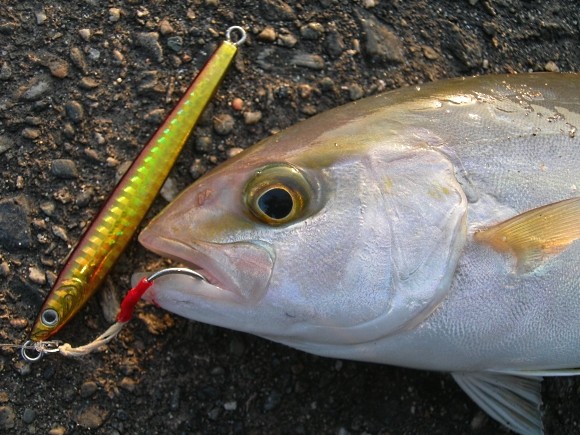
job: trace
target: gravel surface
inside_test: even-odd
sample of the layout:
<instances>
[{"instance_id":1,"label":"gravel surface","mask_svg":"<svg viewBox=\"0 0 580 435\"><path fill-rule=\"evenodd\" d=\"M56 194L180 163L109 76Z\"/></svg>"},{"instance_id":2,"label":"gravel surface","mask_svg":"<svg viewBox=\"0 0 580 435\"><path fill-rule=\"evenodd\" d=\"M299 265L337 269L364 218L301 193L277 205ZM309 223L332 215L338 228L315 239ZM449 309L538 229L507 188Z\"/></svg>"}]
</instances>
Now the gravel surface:
<instances>
[{"instance_id":1,"label":"gravel surface","mask_svg":"<svg viewBox=\"0 0 580 435\"><path fill-rule=\"evenodd\" d=\"M153 213L198 176L262 138L326 109L385 90L461 75L539 71L580 71L580 11L577 0L459 0L325 0L300 2L275 0L100 1L96 0L43 2L2 0L0 10L0 343L23 343L39 307L66 256L119 177L232 24L246 27L249 38L171 175L172 184L156 202ZM0 433L99 434L209 433L290 434L395 434L506 433L463 394L448 375L316 357L239 333L180 319L149 305L139 304L136 319L106 351L76 361L53 355L32 366L23 362L14 348L0 348ZM168 263L132 243L101 291L58 337L73 344L84 344L105 330L133 271L158 268ZM580 433L579 381L565 377L544 382L545 420L547 433Z\"/></svg>"}]
</instances>

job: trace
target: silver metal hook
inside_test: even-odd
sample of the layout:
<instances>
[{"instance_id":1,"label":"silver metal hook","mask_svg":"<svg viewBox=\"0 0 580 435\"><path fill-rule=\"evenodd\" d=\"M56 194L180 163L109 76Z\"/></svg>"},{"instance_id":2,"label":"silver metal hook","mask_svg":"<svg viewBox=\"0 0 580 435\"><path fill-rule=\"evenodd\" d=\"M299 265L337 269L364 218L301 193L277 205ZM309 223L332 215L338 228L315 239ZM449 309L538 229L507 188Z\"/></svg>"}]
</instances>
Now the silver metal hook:
<instances>
[{"instance_id":1,"label":"silver metal hook","mask_svg":"<svg viewBox=\"0 0 580 435\"><path fill-rule=\"evenodd\" d=\"M242 27L238 26L232 26L226 30L226 36L227 40L233 43L234 45L239 46L245 42L247 36L246 32ZM232 34L234 31L240 33L240 37L235 43L232 39Z\"/></svg>"},{"instance_id":2,"label":"silver metal hook","mask_svg":"<svg viewBox=\"0 0 580 435\"><path fill-rule=\"evenodd\" d=\"M158 271L149 276L147 279L148 282L151 282L160 277L171 274L182 274L190 276L203 281L208 281L205 277L198 272L191 269L180 267L175 268L169 268Z\"/></svg>"}]
</instances>

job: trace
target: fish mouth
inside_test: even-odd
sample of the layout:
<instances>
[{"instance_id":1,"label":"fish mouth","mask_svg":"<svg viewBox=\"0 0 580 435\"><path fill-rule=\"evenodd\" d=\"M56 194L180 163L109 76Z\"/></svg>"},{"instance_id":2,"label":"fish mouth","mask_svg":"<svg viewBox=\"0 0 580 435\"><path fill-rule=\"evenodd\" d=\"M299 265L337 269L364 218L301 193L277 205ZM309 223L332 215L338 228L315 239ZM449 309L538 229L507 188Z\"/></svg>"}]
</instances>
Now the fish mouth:
<instances>
[{"instance_id":1,"label":"fish mouth","mask_svg":"<svg viewBox=\"0 0 580 435\"><path fill-rule=\"evenodd\" d=\"M239 303L254 303L258 301L266 294L272 273L274 262L273 248L267 244L250 241L243 241L223 244L201 241L189 243L144 231L139 236L140 243L147 249L163 257L169 258L200 273L210 285L194 286L192 281L191 292L202 297L213 299L228 300ZM160 279L161 287L170 284Z\"/></svg>"}]
</instances>

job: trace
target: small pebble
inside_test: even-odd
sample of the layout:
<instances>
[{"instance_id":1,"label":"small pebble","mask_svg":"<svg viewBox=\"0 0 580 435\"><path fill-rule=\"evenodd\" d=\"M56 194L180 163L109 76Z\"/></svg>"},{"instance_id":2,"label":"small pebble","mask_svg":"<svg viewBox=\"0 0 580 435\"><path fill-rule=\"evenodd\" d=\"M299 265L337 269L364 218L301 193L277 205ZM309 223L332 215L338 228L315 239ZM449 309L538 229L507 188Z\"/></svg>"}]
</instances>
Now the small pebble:
<instances>
[{"instance_id":1,"label":"small pebble","mask_svg":"<svg viewBox=\"0 0 580 435\"><path fill-rule=\"evenodd\" d=\"M220 408L216 408L218 407L211 409L208 413L208 418L213 421L214 421L218 420L221 413L221 412Z\"/></svg>"},{"instance_id":2,"label":"small pebble","mask_svg":"<svg viewBox=\"0 0 580 435\"><path fill-rule=\"evenodd\" d=\"M276 21L281 20L288 21L296 19L296 14L293 8L285 2L281 0L263 0L260 2L262 5L262 11L265 18L269 20Z\"/></svg>"},{"instance_id":3,"label":"small pebble","mask_svg":"<svg viewBox=\"0 0 580 435\"><path fill-rule=\"evenodd\" d=\"M201 159L195 159L193 163L190 167L189 172L193 179L197 179L207 171L207 169L203 164Z\"/></svg>"},{"instance_id":4,"label":"small pebble","mask_svg":"<svg viewBox=\"0 0 580 435\"><path fill-rule=\"evenodd\" d=\"M52 76L56 77L61 79L67 77L69 73L69 64L63 59L55 56L51 56L51 58L47 64Z\"/></svg>"},{"instance_id":5,"label":"small pebble","mask_svg":"<svg viewBox=\"0 0 580 435\"><path fill-rule=\"evenodd\" d=\"M326 45L325 47L327 52L332 58L336 58L340 56L343 52L345 47L344 41L342 35L336 28L332 27L327 34L325 39Z\"/></svg>"},{"instance_id":6,"label":"small pebble","mask_svg":"<svg viewBox=\"0 0 580 435\"><path fill-rule=\"evenodd\" d=\"M47 94L51 91L51 87L50 76L42 76L33 78L24 88L22 93L21 98L26 101L34 101L38 100Z\"/></svg>"},{"instance_id":7,"label":"small pebble","mask_svg":"<svg viewBox=\"0 0 580 435\"><path fill-rule=\"evenodd\" d=\"M8 276L10 273L10 266L8 262L4 261L3 260L0 264L0 276Z\"/></svg>"},{"instance_id":8,"label":"small pebble","mask_svg":"<svg viewBox=\"0 0 580 435\"><path fill-rule=\"evenodd\" d=\"M75 162L69 159L54 159L51 163L51 172L55 177L63 179L73 179L78 177L78 171Z\"/></svg>"},{"instance_id":9,"label":"small pebble","mask_svg":"<svg viewBox=\"0 0 580 435\"><path fill-rule=\"evenodd\" d=\"M144 115L144 121L154 125L158 125L162 122L166 115L166 110L162 108L156 108L158 109L153 109Z\"/></svg>"},{"instance_id":10,"label":"small pebble","mask_svg":"<svg viewBox=\"0 0 580 435\"><path fill-rule=\"evenodd\" d=\"M258 40L266 42L273 42L276 40L277 36L276 31L271 27L265 27L258 35Z\"/></svg>"},{"instance_id":11,"label":"small pebble","mask_svg":"<svg viewBox=\"0 0 580 435\"><path fill-rule=\"evenodd\" d=\"M58 427L51 428L48 433L48 435L65 435L66 433L66 428L62 426L56 426Z\"/></svg>"},{"instance_id":12,"label":"small pebble","mask_svg":"<svg viewBox=\"0 0 580 435\"><path fill-rule=\"evenodd\" d=\"M286 47L291 48L295 46L297 44L298 40L292 33L288 32L285 32L278 35L278 41L280 45Z\"/></svg>"},{"instance_id":13,"label":"small pebble","mask_svg":"<svg viewBox=\"0 0 580 435\"><path fill-rule=\"evenodd\" d=\"M9 80L12 76L12 70L11 68L7 62L3 62L1 67L0 70L0 80Z\"/></svg>"},{"instance_id":14,"label":"small pebble","mask_svg":"<svg viewBox=\"0 0 580 435\"><path fill-rule=\"evenodd\" d=\"M93 78L89 77L83 77L80 82L80 86L82 89L89 90L97 88L99 86L99 82Z\"/></svg>"},{"instance_id":15,"label":"small pebble","mask_svg":"<svg viewBox=\"0 0 580 435\"><path fill-rule=\"evenodd\" d=\"M348 86L349 97L351 101L354 101L360 99L364 96L364 91L362 87L360 85L356 84L352 84Z\"/></svg>"},{"instance_id":16,"label":"small pebble","mask_svg":"<svg viewBox=\"0 0 580 435\"><path fill-rule=\"evenodd\" d=\"M82 190L76 197L75 202L76 205L80 207L85 207L89 204L91 200L94 195L94 191L92 187L86 187L88 188Z\"/></svg>"},{"instance_id":17,"label":"small pebble","mask_svg":"<svg viewBox=\"0 0 580 435\"><path fill-rule=\"evenodd\" d=\"M119 384L119 387L125 390L125 391L132 392L135 390L137 384L136 381L131 378L127 377L124 377Z\"/></svg>"},{"instance_id":18,"label":"small pebble","mask_svg":"<svg viewBox=\"0 0 580 435\"><path fill-rule=\"evenodd\" d=\"M482 411L480 409L473 418L471 422L470 423L470 428L474 431L478 431L482 429L485 423L488 419L487 415Z\"/></svg>"},{"instance_id":19,"label":"small pebble","mask_svg":"<svg viewBox=\"0 0 580 435\"><path fill-rule=\"evenodd\" d=\"M555 62L551 61L550 61L546 63L544 67L545 71L552 72L558 72L560 71L559 68Z\"/></svg>"},{"instance_id":20,"label":"small pebble","mask_svg":"<svg viewBox=\"0 0 580 435\"><path fill-rule=\"evenodd\" d=\"M379 21L372 15L365 13L365 17L359 16L363 32L366 36L365 41L365 47L367 55L372 59L377 61L384 62L400 63L404 61L403 50L403 46L399 37L389 29L386 25Z\"/></svg>"},{"instance_id":21,"label":"small pebble","mask_svg":"<svg viewBox=\"0 0 580 435\"><path fill-rule=\"evenodd\" d=\"M168 35L174 33L175 31L168 19L164 18L159 24L159 32L163 35Z\"/></svg>"},{"instance_id":22,"label":"small pebble","mask_svg":"<svg viewBox=\"0 0 580 435\"><path fill-rule=\"evenodd\" d=\"M224 136L230 134L233 130L235 123L234 118L229 114L218 114L213 117L213 127L215 132L220 135Z\"/></svg>"},{"instance_id":23,"label":"small pebble","mask_svg":"<svg viewBox=\"0 0 580 435\"><path fill-rule=\"evenodd\" d=\"M230 402L225 402L223 406L226 411L235 411L237 408L237 402L235 401L228 401Z\"/></svg>"},{"instance_id":24,"label":"small pebble","mask_svg":"<svg viewBox=\"0 0 580 435\"><path fill-rule=\"evenodd\" d=\"M13 429L15 426L16 415L12 407L8 405L0 406L0 430L4 430Z\"/></svg>"},{"instance_id":25,"label":"small pebble","mask_svg":"<svg viewBox=\"0 0 580 435\"><path fill-rule=\"evenodd\" d=\"M202 153L207 153L211 152L213 148L213 144L210 136L196 136L195 141L195 149L198 151Z\"/></svg>"},{"instance_id":26,"label":"small pebble","mask_svg":"<svg viewBox=\"0 0 580 435\"><path fill-rule=\"evenodd\" d=\"M95 140L98 145L104 145L106 142L106 140L104 136L99 132L95 132L94 137Z\"/></svg>"},{"instance_id":27,"label":"small pebble","mask_svg":"<svg viewBox=\"0 0 580 435\"><path fill-rule=\"evenodd\" d=\"M33 140L38 138L41 134L40 130L33 128L31 128L27 127L22 130L22 137Z\"/></svg>"},{"instance_id":28,"label":"small pebble","mask_svg":"<svg viewBox=\"0 0 580 435\"><path fill-rule=\"evenodd\" d=\"M47 20L47 16L44 11L39 11L35 12L36 21L38 25L42 25Z\"/></svg>"},{"instance_id":29,"label":"small pebble","mask_svg":"<svg viewBox=\"0 0 580 435\"><path fill-rule=\"evenodd\" d=\"M243 117L244 115L244 123L247 125L252 125L256 124L261 120L262 116L262 112L260 111L253 111L249 112L244 112Z\"/></svg>"},{"instance_id":30,"label":"small pebble","mask_svg":"<svg viewBox=\"0 0 580 435\"><path fill-rule=\"evenodd\" d=\"M87 28L84 28L79 30L79 34L83 40L87 42L90 40L91 34L91 30Z\"/></svg>"},{"instance_id":31,"label":"small pebble","mask_svg":"<svg viewBox=\"0 0 580 435\"><path fill-rule=\"evenodd\" d=\"M96 405L91 405L86 408L80 412L75 422L80 426L87 429L97 429L102 426L107 416L107 412Z\"/></svg>"},{"instance_id":32,"label":"small pebble","mask_svg":"<svg viewBox=\"0 0 580 435\"><path fill-rule=\"evenodd\" d=\"M177 53L181 52L183 47L183 38L180 36L172 36L167 39L167 44L169 48L173 51Z\"/></svg>"},{"instance_id":33,"label":"small pebble","mask_svg":"<svg viewBox=\"0 0 580 435\"><path fill-rule=\"evenodd\" d=\"M172 392L171 394L170 401L170 409L175 412L179 410L181 397L181 389L177 385Z\"/></svg>"},{"instance_id":34,"label":"small pebble","mask_svg":"<svg viewBox=\"0 0 580 435\"><path fill-rule=\"evenodd\" d=\"M69 122L65 122L62 130L65 137L69 139L73 139L76 131L73 125Z\"/></svg>"},{"instance_id":35,"label":"small pebble","mask_svg":"<svg viewBox=\"0 0 580 435\"><path fill-rule=\"evenodd\" d=\"M138 33L136 36L136 41L137 45L141 47L147 51L157 62L163 62L163 50L159 42L159 33L155 32L145 32L143 33Z\"/></svg>"},{"instance_id":36,"label":"small pebble","mask_svg":"<svg viewBox=\"0 0 580 435\"><path fill-rule=\"evenodd\" d=\"M23 318L13 318L11 319L10 320L10 325L14 328L20 330L25 329L28 325L28 320Z\"/></svg>"},{"instance_id":37,"label":"small pebble","mask_svg":"<svg viewBox=\"0 0 580 435\"><path fill-rule=\"evenodd\" d=\"M22 421L27 424L29 424L33 422L36 416L36 411L30 408L25 408L22 417Z\"/></svg>"},{"instance_id":38,"label":"small pebble","mask_svg":"<svg viewBox=\"0 0 580 435\"><path fill-rule=\"evenodd\" d=\"M98 61L100 58L100 50L90 47L88 51L88 56L90 60L94 61Z\"/></svg>"},{"instance_id":39,"label":"small pebble","mask_svg":"<svg viewBox=\"0 0 580 435\"><path fill-rule=\"evenodd\" d=\"M244 105L244 101L240 98L234 98L232 101L231 106L233 110L240 111L243 109Z\"/></svg>"},{"instance_id":40,"label":"small pebble","mask_svg":"<svg viewBox=\"0 0 580 435\"><path fill-rule=\"evenodd\" d=\"M225 370L223 367L219 366L218 366L211 369L210 374L213 376L222 376L225 374Z\"/></svg>"},{"instance_id":41,"label":"small pebble","mask_svg":"<svg viewBox=\"0 0 580 435\"><path fill-rule=\"evenodd\" d=\"M430 60L435 60L439 58L439 54L432 48L428 46L423 46L422 49L424 57Z\"/></svg>"},{"instance_id":42,"label":"small pebble","mask_svg":"<svg viewBox=\"0 0 580 435\"><path fill-rule=\"evenodd\" d=\"M21 376L26 376L30 375L31 371L32 371L31 366L32 365L23 360L21 360L16 362L13 365L14 370ZM0 424L0 429L1 427L1 422Z\"/></svg>"},{"instance_id":43,"label":"small pebble","mask_svg":"<svg viewBox=\"0 0 580 435\"><path fill-rule=\"evenodd\" d=\"M88 66L83 52L80 48L73 46L70 50L70 57L72 62L83 74L87 74L88 70Z\"/></svg>"},{"instance_id":44,"label":"small pebble","mask_svg":"<svg viewBox=\"0 0 580 435\"><path fill-rule=\"evenodd\" d=\"M324 92L330 92L334 90L335 85L333 80L329 77L323 77L319 82L321 90Z\"/></svg>"},{"instance_id":45,"label":"small pebble","mask_svg":"<svg viewBox=\"0 0 580 435\"><path fill-rule=\"evenodd\" d=\"M80 388L79 393L82 398L88 398L94 395L98 388L98 385L93 381L87 381L82 384Z\"/></svg>"},{"instance_id":46,"label":"small pebble","mask_svg":"<svg viewBox=\"0 0 580 435\"><path fill-rule=\"evenodd\" d=\"M313 89L310 85L306 84L301 84L297 86L298 91L298 95L303 99L307 99L311 96Z\"/></svg>"},{"instance_id":47,"label":"small pebble","mask_svg":"<svg viewBox=\"0 0 580 435\"><path fill-rule=\"evenodd\" d=\"M107 166L112 167L116 167L120 165L120 163L116 158L108 156L106 159Z\"/></svg>"},{"instance_id":48,"label":"small pebble","mask_svg":"<svg viewBox=\"0 0 580 435\"><path fill-rule=\"evenodd\" d=\"M52 228L52 233L57 237L65 242L68 242L69 240L66 230L62 227L57 225L53 225Z\"/></svg>"},{"instance_id":49,"label":"small pebble","mask_svg":"<svg viewBox=\"0 0 580 435\"><path fill-rule=\"evenodd\" d=\"M54 203L49 201L48 201L40 203L40 210L48 216L53 216L56 208Z\"/></svg>"},{"instance_id":50,"label":"small pebble","mask_svg":"<svg viewBox=\"0 0 580 435\"><path fill-rule=\"evenodd\" d=\"M314 105L310 104L307 104L300 108L301 113L305 114L306 115L311 116L315 115L318 111L316 107Z\"/></svg>"},{"instance_id":51,"label":"small pebble","mask_svg":"<svg viewBox=\"0 0 580 435\"><path fill-rule=\"evenodd\" d=\"M273 410L281 403L282 397L281 393L275 390L272 390L265 400L263 408L264 408L264 411L271 411Z\"/></svg>"},{"instance_id":52,"label":"small pebble","mask_svg":"<svg viewBox=\"0 0 580 435\"><path fill-rule=\"evenodd\" d=\"M109 11L109 21L112 22L117 22L120 20L122 11L118 8L110 8Z\"/></svg>"},{"instance_id":53,"label":"small pebble","mask_svg":"<svg viewBox=\"0 0 580 435\"><path fill-rule=\"evenodd\" d=\"M322 70L325 65L324 60L321 56L314 54L302 53L294 55L290 62L293 65L304 67L315 70Z\"/></svg>"},{"instance_id":54,"label":"small pebble","mask_svg":"<svg viewBox=\"0 0 580 435\"><path fill-rule=\"evenodd\" d=\"M305 25L300 28L300 33L303 38L309 40L314 40L318 39L322 36L324 32L324 28L322 24L316 22L312 22Z\"/></svg>"},{"instance_id":55,"label":"small pebble","mask_svg":"<svg viewBox=\"0 0 580 435\"><path fill-rule=\"evenodd\" d=\"M160 195L168 202L172 201L178 196L179 190L176 184L174 179L172 177L168 177L164 183L160 191Z\"/></svg>"},{"instance_id":56,"label":"small pebble","mask_svg":"<svg viewBox=\"0 0 580 435\"><path fill-rule=\"evenodd\" d=\"M46 282L46 277L45 272L36 267L32 266L30 267L29 268L29 280L34 283L41 285L45 284Z\"/></svg>"},{"instance_id":57,"label":"small pebble","mask_svg":"<svg viewBox=\"0 0 580 435\"><path fill-rule=\"evenodd\" d=\"M65 110L68 117L73 123L80 123L84 118L84 110L81 104L78 101L72 100L65 104Z\"/></svg>"},{"instance_id":58,"label":"small pebble","mask_svg":"<svg viewBox=\"0 0 580 435\"><path fill-rule=\"evenodd\" d=\"M113 53L113 59L115 64L120 65L124 63L125 62L125 58L123 54L118 50L113 50L112 55Z\"/></svg>"}]
</instances>

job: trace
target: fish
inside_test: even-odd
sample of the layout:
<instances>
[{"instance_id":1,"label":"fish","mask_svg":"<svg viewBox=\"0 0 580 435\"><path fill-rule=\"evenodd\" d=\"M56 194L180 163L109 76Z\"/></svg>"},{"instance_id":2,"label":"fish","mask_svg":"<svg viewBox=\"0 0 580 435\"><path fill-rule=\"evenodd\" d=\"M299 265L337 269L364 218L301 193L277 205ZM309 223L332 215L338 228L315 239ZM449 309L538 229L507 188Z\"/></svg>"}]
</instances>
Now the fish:
<instances>
[{"instance_id":1,"label":"fish","mask_svg":"<svg viewBox=\"0 0 580 435\"><path fill-rule=\"evenodd\" d=\"M404 88L369 97L316 115L257 143L198 179L153 219L138 237L144 248L201 272L206 282L174 274L157 280L144 296L166 310L194 320L253 334L317 355L450 373L465 393L493 418L519 434L543 433L540 386L544 376L569 376L580 374L580 171L580 74L532 73L451 79Z\"/></svg>"},{"instance_id":2,"label":"fish","mask_svg":"<svg viewBox=\"0 0 580 435\"><path fill-rule=\"evenodd\" d=\"M98 289L132 238L161 188L197 122L222 80L236 54L238 45L245 41L246 33L240 26L233 26L226 31L226 38L210 57L176 105L168 115L125 173L68 257L66 262L39 311L30 333L30 340L37 342L45 341L66 325ZM241 34L237 43L231 40L232 31Z\"/></svg>"}]
</instances>

